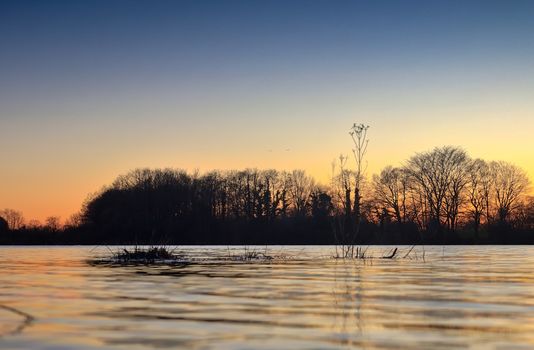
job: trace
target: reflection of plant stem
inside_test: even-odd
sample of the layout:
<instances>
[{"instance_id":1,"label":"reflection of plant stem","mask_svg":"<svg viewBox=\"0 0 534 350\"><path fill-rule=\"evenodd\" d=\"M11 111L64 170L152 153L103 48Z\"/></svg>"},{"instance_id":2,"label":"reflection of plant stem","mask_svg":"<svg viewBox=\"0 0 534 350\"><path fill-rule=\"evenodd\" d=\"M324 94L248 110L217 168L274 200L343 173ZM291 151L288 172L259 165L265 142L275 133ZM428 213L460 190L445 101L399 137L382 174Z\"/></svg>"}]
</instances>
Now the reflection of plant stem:
<instances>
[{"instance_id":1,"label":"reflection of plant stem","mask_svg":"<svg viewBox=\"0 0 534 350\"><path fill-rule=\"evenodd\" d=\"M6 336L9 335L15 335L20 333L27 327L36 319L31 315L15 308L6 305L0 304L0 308L23 317L23 321L20 322L20 323L13 331L2 334L0 332L0 337Z\"/></svg>"}]
</instances>

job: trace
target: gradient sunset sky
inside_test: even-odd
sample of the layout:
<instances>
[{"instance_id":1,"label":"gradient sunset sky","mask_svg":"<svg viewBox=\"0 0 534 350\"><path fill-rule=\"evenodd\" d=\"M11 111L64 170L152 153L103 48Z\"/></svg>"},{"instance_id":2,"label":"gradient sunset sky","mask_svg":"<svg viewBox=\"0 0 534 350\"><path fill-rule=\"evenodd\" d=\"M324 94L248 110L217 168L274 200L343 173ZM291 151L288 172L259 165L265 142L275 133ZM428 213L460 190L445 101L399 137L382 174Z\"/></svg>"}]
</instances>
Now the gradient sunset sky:
<instances>
[{"instance_id":1,"label":"gradient sunset sky","mask_svg":"<svg viewBox=\"0 0 534 350\"><path fill-rule=\"evenodd\" d=\"M0 13L0 207L21 210L27 219L58 215L64 218L77 211L88 194L109 183L118 175L137 167L169 167L204 170L253 167L284 169L303 168L323 182L330 176L330 162L341 153L350 154L351 142L348 131L353 122L369 123L369 176L387 164L398 165L414 153L445 145L463 146L473 157L510 161L524 168L534 179L534 1L221 1L93 1L1 1Z\"/></svg>"}]
</instances>

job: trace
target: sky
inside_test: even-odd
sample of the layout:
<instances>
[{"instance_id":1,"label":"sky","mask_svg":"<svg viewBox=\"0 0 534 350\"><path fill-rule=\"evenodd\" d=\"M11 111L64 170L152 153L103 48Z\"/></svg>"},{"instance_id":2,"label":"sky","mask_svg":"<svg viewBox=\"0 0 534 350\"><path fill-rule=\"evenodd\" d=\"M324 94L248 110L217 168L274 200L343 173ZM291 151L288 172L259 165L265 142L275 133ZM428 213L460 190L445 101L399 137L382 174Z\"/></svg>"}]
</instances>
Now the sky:
<instances>
[{"instance_id":1,"label":"sky","mask_svg":"<svg viewBox=\"0 0 534 350\"><path fill-rule=\"evenodd\" d=\"M0 0L0 207L21 210L27 219L58 215L64 219L79 210L85 198L130 169L141 167L199 170L246 168L304 169L319 180L327 182L334 157L351 152L350 125L362 122L369 125L368 176L389 164L398 165L415 153L446 145L462 146L473 157L510 161L524 168L534 179L534 1L382 1L253 1L199 0L153 1L81 0L53 1Z\"/></svg>"}]
</instances>

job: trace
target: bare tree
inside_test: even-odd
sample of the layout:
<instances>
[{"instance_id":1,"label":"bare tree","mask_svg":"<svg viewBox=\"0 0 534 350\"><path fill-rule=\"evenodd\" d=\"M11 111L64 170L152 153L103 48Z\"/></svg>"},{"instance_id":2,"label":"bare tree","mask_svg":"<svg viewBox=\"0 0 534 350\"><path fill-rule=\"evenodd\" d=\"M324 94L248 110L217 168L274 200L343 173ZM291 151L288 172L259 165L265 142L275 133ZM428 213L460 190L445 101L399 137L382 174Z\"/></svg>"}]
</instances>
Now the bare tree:
<instances>
[{"instance_id":1,"label":"bare tree","mask_svg":"<svg viewBox=\"0 0 534 350\"><path fill-rule=\"evenodd\" d=\"M442 226L445 222L449 228L454 229L455 225L461 198L461 192L465 185L465 170L463 167L468 158L466 153L462 149L454 147L446 146L447 147L436 148L429 152L417 154L408 160L406 168L410 175L417 184L429 209L429 228L438 232L442 232Z\"/></svg>"},{"instance_id":2,"label":"bare tree","mask_svg":"<svg viewBox=\"0 0 534 350\"><path fill-rule=\"evenodd\" d=\"M502 161L494 162L496 161L490 163L490 169L491 175L494 181L494 190L496 209L498 217L500 222L506 222L510 214L517 206L522 198L526 193L529 188L530 182L525 172L520 168L512 164Z\"/></svg>"},{"instance_id":3,"label":"bare tree","mask_svg":"<svg viewBox=\"0 0 534 350\"><path fill-rule=\"evenodd\" d=\"M301 170L294 170L291 174L291 184L289 188L290 195L292 200L296 216L297 215L304 216L309 206L309 202L311 194L315 184L313 178L306 175L305 171Z\"/></svg>"},{"instance_id":4,"label":"bare tree","mask_svg":"<svg viewBox=\"0 0 534 350\"><path fill-rule=\"evenodd\" d=\"M29 220L26 226L27 228L37 230L35 229L40 229L42 226L41 222L39 220L35 219L30 219L32 220Z\"/></svg>"},{"instance_id":5,"label":"bare tree","mask_svg":"<svg viewBox=\"0 0 534 350\"><path fill-rule=\"evenodd\" d=\"M460 212L460 208L465 202L464 190L468 182L468 175L470 172L470 160L466 152L463 149L448 147L444 153L444 169L447 173L448 179L448 185L444 202L445 216L447 229L451 231L455 231Z\"/></svg>"},{"instance_id":6,"label":"bare tree","mask_svg":"<svg viewBox=\"0 0 534 350\"><path fill-rule=\"evenodd\" d=\"M15 210L7 208L1 211L0 212L0 216L4 218L7 222L10 229L13 230L17 230L23 227L24 225L25 220L23 216L22 212Z\"/></svg>"},{"instance_id":7,"label":"bare tree","mask_svg":"<svg viewBox=\"0 0 534 350\"><path fill-rule=\"evenodd\" d=\"M51 231L55 232L60 230L61 226L60 218L57 216L50 216L46 218L45 223L45 228Z\"/></svg>"},{"instance_id":8,"label":"bare tree","mask_svg":"<svg viewBox=\"0 0 534 350\"><path fill-rule=\"evenodd\" d=\"M487 210L489 206L489 198L492 179L491 178L488 165L483 159L476 159L471 162L469 167L467 189L467 198L471 208L468 211L473 221L473 225L475 233L475 238L478 238L482 217L486 214L486 220L488 220L487 214Z\"/></svg>"},{"instance_id":9,"label":"bare tree","mask_svg":"<svg viewBox=\"0 0 534 350\"><path fill-rule=\"evenodd\" d=\"M289 193L292 182L292 178L291 173L287 172L288 171L283 171L280 175L280 179L277 192L277 197L279 204L277 210L279 214L282 218L286 218L288 214L288 210L291 203Z\"/></svg>"},{"instance_id":10,"label":"bare tree","mask_svg":"<svg viewBox=\"0 0 534 350\"><path fill-rule=\"evenodd\" d=\"M361 215L361 187L363 179L365 175L366 168L366 164L364 161L367 150L369 140L367 137L367 131L369 126L362 124L358 124L354 123L349 133L352 139L354 147L352 150L356 164L354 175L355 180L354 193L354 207L355 225L356 223L354 238L357 236L359 230Z\"/></svg>"},{"instance_id":11,"label":"bare tree","mask_svg":"<svg viewBox=\"0 0 534 350\"><path fill-rule=\"evenodd\" d=\"M344 219L342 232L344 233L342 238L343 244L348 244L349 239L352 229L352 204L351 195L352 191L351 176L351 171L346 168L347 157L340 154L339 159L339 169L338 182L341 187L341 193L338 192L339 199L342 204L344 211Z\"/></svg>"},{"instance_id":12,"label":"bare tree","mask_svg":"<svg viewBox=\"0 0 534 350\"><path fill-rule=\"evenodd\" d=\"M417 190L421 196L421 201L428 205L429 213L429 220L424 220L427 226L434 225L438 225L437 229L440 230L439 223L444 198L446 191L446 187L440 177L441 172L439 168L436 151L435 152L419 153L410 158L406 168L412 178L417 185Z\"/></svg>"},{"instance_id":13,"label":"bare tree","mask_svg":"<svg viewBox=\"0 0 534 350\"><path fill-rule=\"evenodd\" d=\"M78 227L83 224L83 219L82 214L78 212L73 214L68 218L65 220L64 227L67 228L73 228Z\"/></svg>"},{"instance_id":14,"label":"bare tree","mask_svg":"<svg viewBox=\"0 0 534 350\"><path fill-rule=\"evenodd\" d=\"M373 175L373 188L376 201L381 204L382 208L392 213L398 223L401 223L405 221L407 216L407 202L408 178L405 171L400 168L395 168L391 166L388 166L381 171L380 175Z\"/></svg>"},{"instance_id":15,"label":"bare tree","mask_svg":"<svg viewBox=\"0 0 534 350\"><path fill-rule=\"evenodd\" d=\"M529 196L519 205L512 214L513 218L514 228L518 229L527 230L534 230L534 197Z\"/></svg>"},{"instance_id":16,"label":"bare tree","mask_svg":"<svg viewBox=\"0 0 534 350\"><path fill-rule=\"evenodd\" d=\"M332 198L334 199L334 208L336 212L336 216L332 224L336 243L340 243L341 254L338 253L338 247L336 244L336 256L348 257L352 232L352 200L351 196L352 192L352 181L353 177L352 173L346 166L348 157L341 154L336 160L332 161L331 166L332 170L331 187Z\"/></svg>"}]
</instances>

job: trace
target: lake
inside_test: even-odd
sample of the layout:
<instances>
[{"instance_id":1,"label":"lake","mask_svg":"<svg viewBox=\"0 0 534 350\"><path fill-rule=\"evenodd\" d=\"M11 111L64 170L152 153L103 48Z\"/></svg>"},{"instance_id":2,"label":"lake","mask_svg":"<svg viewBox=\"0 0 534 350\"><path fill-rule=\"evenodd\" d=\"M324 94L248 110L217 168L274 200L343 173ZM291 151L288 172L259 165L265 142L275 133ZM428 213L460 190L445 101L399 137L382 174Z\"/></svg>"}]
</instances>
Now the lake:
<instances>
[{"instance_id":1,"label":"lake","mask_svg":"<svg viewBox=\"0 0 534 350\"><path fill-rule=\"evenodd\" d=\"M481 246L417 247L403 260L410 247L399 247L398 260L379 259L352 261L333 259L334 247L301 246L267 247L268 253L285 255L288 259L258 262L224 261L220 259L245 251L243 247L180 247L176 250L195 258L192 264L171 266L120 266L105 264L91 265L87 261L110 254L107 247L77 247L0 247L0 348L5 349L159 349L172 348L195 349L397 349L402 348L419 349L534 349L534 247L518 246ZM387 253L389 247L370 247L368 253L377 257ZM266 247L248 247L263 252Z\"/></svg>"}]
</instances>

